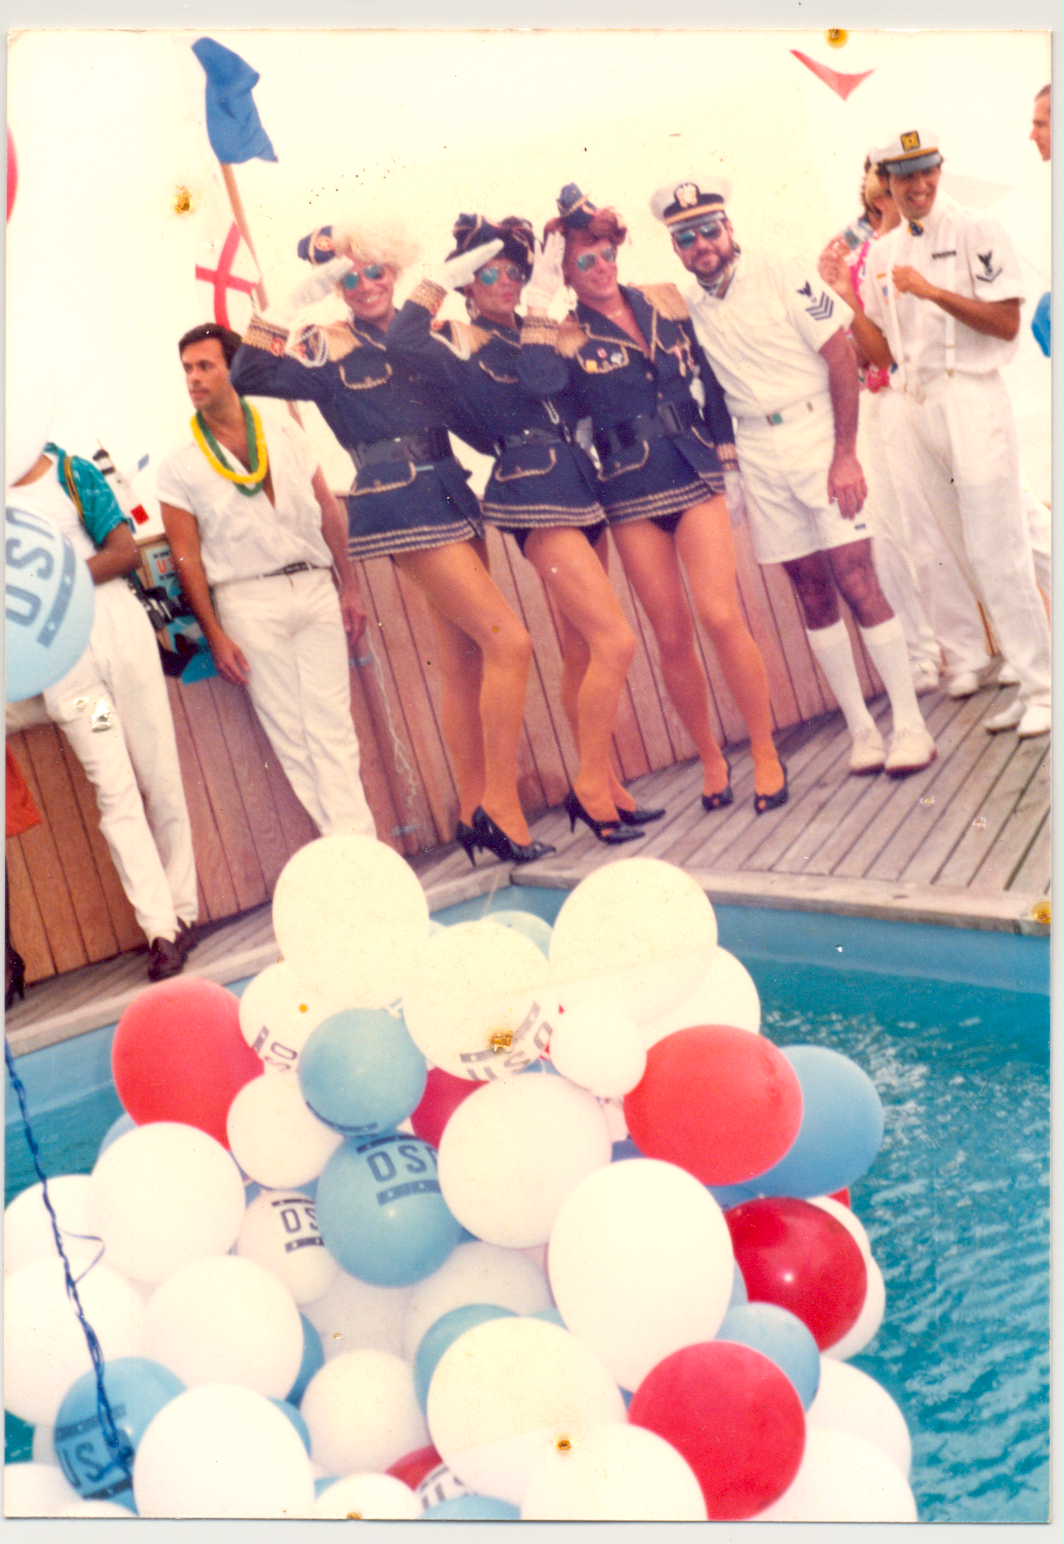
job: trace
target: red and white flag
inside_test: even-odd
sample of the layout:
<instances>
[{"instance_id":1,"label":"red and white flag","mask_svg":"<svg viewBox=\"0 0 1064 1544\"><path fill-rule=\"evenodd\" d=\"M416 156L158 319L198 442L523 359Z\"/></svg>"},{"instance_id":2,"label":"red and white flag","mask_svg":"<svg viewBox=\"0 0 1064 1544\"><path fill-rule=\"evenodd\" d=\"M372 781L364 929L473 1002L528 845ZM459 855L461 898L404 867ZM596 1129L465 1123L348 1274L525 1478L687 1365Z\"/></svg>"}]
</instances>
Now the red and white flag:
<instances>
[{"instance_id":1,"label":"red and white flag","mask_svg":"<svg viewBox=\"0 0 1064 1544\"><path fill-rule=\"evenodd\" d=\"M218 207L202 223L202 242L196 254L195 276L203 313L219 325L243 333L249 323L254 303L254 291L262 279L258 265L232 214Z\"/></svg>"}]
</instances>

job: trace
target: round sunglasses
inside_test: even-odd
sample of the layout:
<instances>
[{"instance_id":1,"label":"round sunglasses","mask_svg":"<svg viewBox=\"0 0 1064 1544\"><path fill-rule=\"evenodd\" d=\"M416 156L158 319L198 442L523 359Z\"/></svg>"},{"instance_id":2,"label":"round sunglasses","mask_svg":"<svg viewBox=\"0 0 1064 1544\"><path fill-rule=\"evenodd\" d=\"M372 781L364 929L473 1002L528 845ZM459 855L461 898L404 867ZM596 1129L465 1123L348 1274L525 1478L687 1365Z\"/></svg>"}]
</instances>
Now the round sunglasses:
<instances>
[{"instance_id":1,"label":"round sunglasses","mask_svg":"<svg viewBox=\"0 0 1064 1544\"><path fill-rule=\"evenodd\" d=\"M607 246L600 252L587 251L579 255L575 261L576 268L581 272L586 272L601 260L605 265L612 265L616 263L617 255L617 247Z\"/></svg>"},{"instance_id":2,"label":"round sunglasses","mask_svg":"<svg viewBox=\"0 0 1064 1544\"><path fill-rule=\"evenodd\" d=\"M673 238L676 246L683 250L692 246L697 236L701 236L707 240L712 240L719 236L724 228L722 223L718 221L710 221L695 227L689 227L676 233Z\"/></svg>"},{"instance_id":3,"label":"round sunglasses","mask_svg":"<svg viewBox=\"0 0 1064 1544\"><path fill-rule=\"evenodd\" d=\"M494 285L502 275L516 283L525 283L525 275L523 270L513 263L505 264L489 264L478 270L475 276L479 282L489 287Z\"/></svg>"},{"instance_id":4,"label":"round sunglasses","mask_svg":"<svg viewBox=\"0 0 1064 1544\"><path fill-rule=\"evenodd\" d=\"M371 263L364 266L361 270L355 269L344 276L340 282L343 289L350 291L357 289L363 277L368 280L374 281L383 278L385 271L384 266L378 263Z\"/></svg>"}]
</instances>

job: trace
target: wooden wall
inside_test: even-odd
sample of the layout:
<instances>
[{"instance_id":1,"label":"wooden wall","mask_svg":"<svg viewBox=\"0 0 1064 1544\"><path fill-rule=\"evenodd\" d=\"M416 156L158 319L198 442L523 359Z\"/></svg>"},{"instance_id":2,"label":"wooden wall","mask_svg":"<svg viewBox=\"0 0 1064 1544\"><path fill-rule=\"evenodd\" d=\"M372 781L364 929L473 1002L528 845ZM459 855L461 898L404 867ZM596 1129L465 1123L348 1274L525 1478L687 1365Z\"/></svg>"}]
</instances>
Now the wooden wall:
<instances>
[{"instance_id":1,"label":"wooden wall","mask_svg":"<svg viewBox=\"0 0 1064 1544\"><path fill-rule=\"evenodd\" d=\"M352 666L352 709L362 749L364 782L381 838L408 856L452 840L456 812L455 789L440 729L439 677L434 662L434 632L420 596L385 558L361 566L369 622ZM267 901L286 858L317 833L290 790L243 691L217 678L190 684L168 681L192 823L201 894L201 920L220 920ZM45 819L41 825L6 843L12 934L31 981L104 959L144 943L96 825L95 797L62 734L49 724L10 737ZM551 611L537 576L510 539L489 532L492 569L501 587L532 633L537 648L527 702L520 772L520 794L530 816L563 800L575 762L572 739L559 701L560 659ZM736 530L742 601L769 672L776 725L780 729L834 708L834 701L809 649L788 581L781 568L760 569L753 559L746 528ZM640 642L614 736L621 774L628 780L694 756L694 749L664 692L648 623L634 601L614 553L611 574ZM721 741L742 742L747 734L707 641L702 643ZM858 650L863 683L869 696L882 687L862 649Z\"/></svg>"}]
</instances>

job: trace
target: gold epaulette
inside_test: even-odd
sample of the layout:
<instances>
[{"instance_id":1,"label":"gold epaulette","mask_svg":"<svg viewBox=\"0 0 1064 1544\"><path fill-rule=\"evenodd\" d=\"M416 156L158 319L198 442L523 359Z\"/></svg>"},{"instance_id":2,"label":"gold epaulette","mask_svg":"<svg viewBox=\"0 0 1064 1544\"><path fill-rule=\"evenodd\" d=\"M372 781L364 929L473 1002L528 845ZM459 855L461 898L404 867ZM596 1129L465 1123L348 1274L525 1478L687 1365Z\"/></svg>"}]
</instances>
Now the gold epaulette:
<instances>
[{"instance_id":1,"label":"gold epaulette","mask_svg":"<svg viewBox=\"0 0 1064 1544\"><path fill-rule=\"evenodd\" d=\"M522 343L554 347L557 341L558 329L557 321L544 315L526 316L521 320L520 335Z\"/></svg>"},{"instance_id":2,"label":"gold epaulette","mask_svg":"<svg viewBox=\"0 0 1064 1544\"><path fill-rule=\"evenodd\" d=\"M587 341L587 334L583 326L574 314L570 313L559 326L557 336L557 348L559 353L566 357L574 357Z\"/></svg>"},{"instance_id":3,"label":"gold epaulette","mask_svg":"<svg viewBox=\"0 0 1064 1544\"><path fill-rule=\"evenodd\" d=\"M337 361L346 357L356 349L362 346L357 336L346 323L330 323L319 328L326 341L328 350L327 357L329 361Z\"/></svg>"},{"instance_id":4,"label":"gold epaulette","mask_svg":"<svg viewBox=\"0 0 1064 1544\"><path fill-rule=\"evenodd\" d=\"M680 321L689 319L688 306L676 285L671 283L633 286L659 314L668 319Z\"/></svg>"},{"instance_id":5,"label":"gold epaulette","mask_svg":"<svg viewBox=\"0 0 1064 1544\"><path fill-rule=\"evenodd\" d=\"M443 287L426 278L422 278L410 295L409 300L435 315L446 296L447 292Z\"/></svg>"},{"instance_id":6,"label":"gold epaulette","mask_svg":"<svg viewBox=\"0 0 1064 1544\"><path fill-rule=\"evenodd\" d=\"M248 346L258 348L278 356L283 354L289 337L289 330L254 313L242 342Z\"/></svg>"},{"instance_id":7,"label":"gold epaulette","mask_svg":"<svg viewBox=\"0 0 1064 1544\"><path fill-rule=\"evenodd\" d=\"M433 324L432 334L436 341L444 345L459 359L466 360L472 357L491 340L493 334L470 323L458 320L448 320Z\"/></svg>"}]
</instances>

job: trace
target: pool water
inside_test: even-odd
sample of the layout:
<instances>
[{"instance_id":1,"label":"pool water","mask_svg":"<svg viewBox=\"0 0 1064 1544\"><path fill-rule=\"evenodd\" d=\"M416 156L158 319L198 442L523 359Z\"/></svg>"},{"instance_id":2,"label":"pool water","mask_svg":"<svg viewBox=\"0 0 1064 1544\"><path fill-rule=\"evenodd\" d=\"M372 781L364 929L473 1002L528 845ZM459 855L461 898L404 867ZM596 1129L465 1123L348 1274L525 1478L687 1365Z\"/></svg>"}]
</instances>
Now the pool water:
<instances>
[{"instance_id":1,"label":"pool water","mask_svg":"<svg viewBox=\"0 0 1064 1544\"><path fill-rule=\"evenodd\" d=\"M819 1044L848 1055L872 1077L887 1111L884 1144L872 1169L853 1189L853 1205L869 1235L888 1288L885 1321L872 1345L853 1362L885 1387L905 1413L913 1438L913 1486L922 1523L1045 1523L1049 1504L1049 1181L1050 1145L1048 949L1047 940L739 908L718 908L721 942L745 963L761 993L764 1030L777 1045ZM34 1120L47 1173L88 1172L103 1134L122 1109L109 1085ZM9 1089L6 1185L8 1199L35 1180L13 1096ZM495 904L530 909L552 922L565 894L517 887L497 894ZM8 1416L7 1459L30 1456L31 1430ZM446 923L484 914L482 899L438 914ZM31 1056L16 1064L25 1076Z\"/></svg>"}]
</instances>

